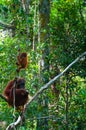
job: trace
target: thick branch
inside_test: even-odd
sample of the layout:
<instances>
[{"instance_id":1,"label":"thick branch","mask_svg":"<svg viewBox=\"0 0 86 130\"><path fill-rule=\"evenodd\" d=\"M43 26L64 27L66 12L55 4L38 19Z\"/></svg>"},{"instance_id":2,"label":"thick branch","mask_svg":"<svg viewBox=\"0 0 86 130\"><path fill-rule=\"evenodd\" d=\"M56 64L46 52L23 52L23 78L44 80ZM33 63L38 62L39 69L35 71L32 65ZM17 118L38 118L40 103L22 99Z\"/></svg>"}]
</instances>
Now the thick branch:
<instances>
[{"instance_id":1,"label":"thick branch","mask_svg":"<svg viewBox=\"0 0 86 130\"><path fill-rule=\"evenodd\" d=\"M67 70L71 67L77 62L84 56L86 55L86 52L83 53L70 64L65 68L65 70L58 75L56 76L52 79L46 84L42 87L41 88L32 98L27 104L26 103L25 109L21 116L19 114L19 116L16 122L12 123L8 126L6 130L12 130L10 129L14 127L12 126L15 126L19 124L21 122L22 118L23 115L26 109L31 102L36 99L39 95L40 94L46 89L48 89L49 86L60 77L66 72L67 72Z\"/></svg>"},{"instance_id":2,"label":"thick branch","mask_svg":"<svg viewBox=\"0 0 86 130\"><path fill-rule=\"evenodd\" d=\"M52 79L42 87L41 88L32 98L27 104L26 106L27 106L34 100L38 97L38 95L42 93L42 91L43 91L48 88L51 84L64 74L68 69L81 59L82 57L86 55L86 52L83 53L70 64L66 67L64 71L59 74Z\"/></svg>"}]
</instances>

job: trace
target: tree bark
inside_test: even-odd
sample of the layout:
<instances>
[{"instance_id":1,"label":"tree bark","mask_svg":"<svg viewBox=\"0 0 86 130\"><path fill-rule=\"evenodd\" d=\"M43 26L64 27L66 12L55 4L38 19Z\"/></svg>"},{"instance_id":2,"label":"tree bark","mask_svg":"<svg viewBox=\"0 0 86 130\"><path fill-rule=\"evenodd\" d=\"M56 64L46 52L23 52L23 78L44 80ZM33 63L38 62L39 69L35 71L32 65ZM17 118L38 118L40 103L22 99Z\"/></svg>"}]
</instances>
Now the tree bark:
<instances>
[{"instance_id":1,"label":"tree bark","mask_svg":"<svg viewBox=\"0 0 86 130\"><path fill-rule=\"evenodd\" d=\"M39 44L43 44L44 46L44 47L41 53L42 55L41 54L40 66L41 70L40 68L40 78L43 84L47 83L49 79L48 75L49 71L49 58L48 60L49 54L49 41L50 43L49 39L50 35L49 37L49 22L50 6L50 1L48 0L39 0L39 9L38 13L39 11L38 18L39 16L38 21L39 19L38 24L38 40ZM42 105L42 109L41 113L43 116L43 114L47 115L48 113L48 97L45 95L47 94L43 95L42 94L41 104L39 105ZM39 130L44 129L44 130L48 130L48 123L47 119L43 119L45 120L37 120L37 128L35 129Z\"/></svg>"}]
</instances>

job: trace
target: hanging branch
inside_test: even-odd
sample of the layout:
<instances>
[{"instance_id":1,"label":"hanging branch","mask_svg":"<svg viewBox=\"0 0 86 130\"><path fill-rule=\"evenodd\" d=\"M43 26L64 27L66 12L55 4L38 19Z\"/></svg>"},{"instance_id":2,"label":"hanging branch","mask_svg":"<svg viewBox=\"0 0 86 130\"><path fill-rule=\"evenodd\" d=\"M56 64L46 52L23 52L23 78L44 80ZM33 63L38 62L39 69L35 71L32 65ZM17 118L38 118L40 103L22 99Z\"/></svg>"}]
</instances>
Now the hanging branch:
<instances>
[{"instance_id":1,"label":"hanging branch","mask_svg":"<svg viewBox=\"0 0 86 130\"><path fill-rule=\"evenodd\" d=\"M30 5L29 7L30 3L31 0L19 0L23 9L24 14L26 23L25 30L24 32L26 32L26 50L28 47L28 43L30 42L29 40L29 36L30 34L29 33L30 29L29 31L28 19L29 13L29 9Z\"/></svg>"},{"instance_id":2,"label":"hanging branch","mask_svg":"<svg viewBox=\"0 0 86 130\"><path fill-rule=\"evenodd\" d=\"M48 89L49 86L60 77L66 72L68 72L66 71L70 68L84 56L86 55L86 52L83 53L78 57L70 64L64 69L64 71L59 74L52 79L38 90L38 91L32 98L25 106L25 108L23 112L22 111L21 116L20 114L16 122L10 124L6 129L7 130L12 130L10 129L14 128L14 126L17 126L22 120L22 118L24 114L26 109L30 103L36 99L39 95L40 94L46 89Z\"/></svg>"},{"instance_id":3,"label":"hanging branch","mask_svg":"<svg viewBox=\"0 0 86 130\"><path fill-rule=\"evenodd\" d=\"M37 0L35 0L34 11L34 17L33 30L33 52L35 49L35 42L36 34L34 33L36 28L36 13L37 7L36 3L37 5L36 1Z\"/></svg>"}]
</instances>

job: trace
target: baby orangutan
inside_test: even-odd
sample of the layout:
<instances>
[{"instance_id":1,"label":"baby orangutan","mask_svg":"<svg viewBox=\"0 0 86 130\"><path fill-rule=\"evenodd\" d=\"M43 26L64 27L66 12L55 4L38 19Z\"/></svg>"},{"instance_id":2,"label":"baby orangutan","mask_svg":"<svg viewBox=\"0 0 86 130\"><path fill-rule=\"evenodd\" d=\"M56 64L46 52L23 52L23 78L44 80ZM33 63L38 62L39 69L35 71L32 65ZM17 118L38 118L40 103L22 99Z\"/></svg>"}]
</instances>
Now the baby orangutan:
<instances>
[{"instance_id":1,"label":"baby orangutan","mask_svg":"<svg viewBox=\"0 0 86 130\"><path fill-rule=\"evenodd\" d=\"M18 72L22 69L26 68L28 63L28 59L27 54L26 52L20 53L20 51L17 57L17 61L16 64L18 68L17 69L16 71Z\"/></svg>"}]
</instances>

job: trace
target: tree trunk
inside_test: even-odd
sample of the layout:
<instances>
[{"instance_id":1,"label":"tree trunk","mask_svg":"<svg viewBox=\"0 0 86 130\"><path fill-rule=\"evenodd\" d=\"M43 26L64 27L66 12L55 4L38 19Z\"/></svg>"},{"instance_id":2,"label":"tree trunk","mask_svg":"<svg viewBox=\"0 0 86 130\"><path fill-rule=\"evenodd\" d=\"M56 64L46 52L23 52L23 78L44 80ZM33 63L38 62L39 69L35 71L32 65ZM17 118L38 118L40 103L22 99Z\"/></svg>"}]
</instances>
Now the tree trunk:
<instances>
[{"instance_id":1,"label":"tree trunk","mask_svg":"<svg viewBox=\"0 0 86 130\"><path fill-rule=\"evenodd\" d=\"M50 6L50 1L48 0L39 0L39 7L38 22L38 41L40 45L43 44L43 50L41 50L41 55L42 53L40 63L40 74L41 74L40 78L43 84L47 83L49 80L49 75L48 77L49 71L49 58L48 60L49 54L49 41L50 43L49 38L50 38L49 33L49 22ZM41 116L44 115L48 115L48 97L47 97L45 93L45 95L43 94L41 98L41 104L39 105L42 105L42 109ZM48 130L48 122L46 118L45 119L39 120L37 122L37 128L35 129L40 130Z\"/></svg>"}]
</instances>

